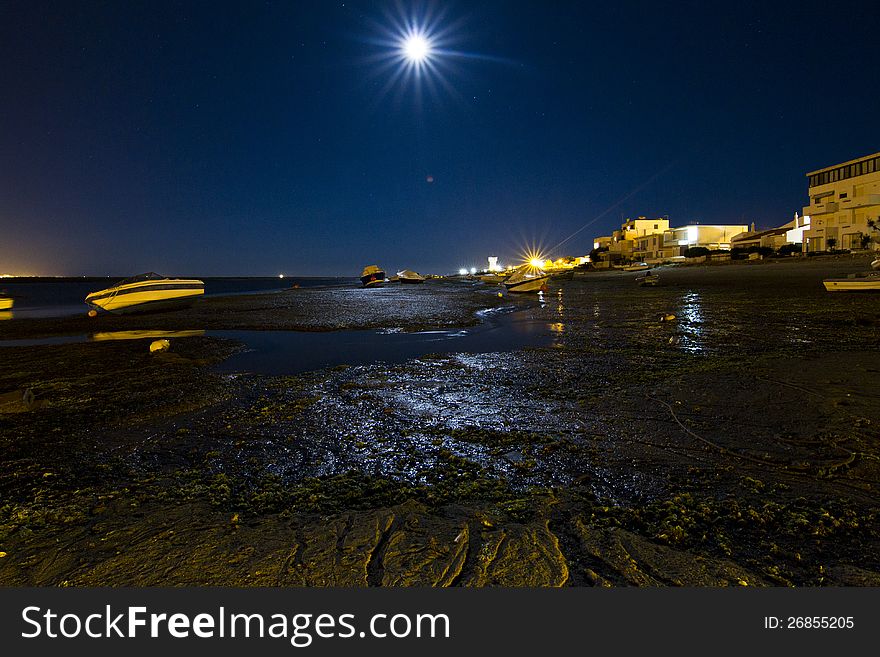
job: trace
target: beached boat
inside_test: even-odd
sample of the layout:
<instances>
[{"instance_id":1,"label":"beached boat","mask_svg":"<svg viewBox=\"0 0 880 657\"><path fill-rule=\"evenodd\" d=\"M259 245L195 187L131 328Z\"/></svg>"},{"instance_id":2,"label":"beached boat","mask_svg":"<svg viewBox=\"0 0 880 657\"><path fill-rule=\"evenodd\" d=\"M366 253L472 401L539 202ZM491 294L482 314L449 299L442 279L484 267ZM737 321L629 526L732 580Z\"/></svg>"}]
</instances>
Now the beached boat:
<instances>
[{"instance_id":1,"label":"beached boat","mask_svg":"<svg viewBox=\"0 0 880 657\"><path fill-rule=\"evenodd\" d=\"M507 278L507 274L497 273L489 273L487 274L479 275L478 278L480 281L491 284L498 284L503 282Z\"/></svg>"},{"instance_id":2,"label":"beached boat","mask_svg":"<svg viewBox=\"0 0 880 657\"><path fill-rule=\"evenodd\" d=\"M385 271L375 265L369 265L363 269L360 279L364 287L380 287L384 284L386 276Z\"/></svg>"},{"instance_id":3,"label":"beached boat","mask_svg":"<svg viewBox=\"0 0 880 657\"><path fill-rule=\"evenodd\" d=\"M505 280L503 284L509 292L537 292L545 285L551 276L542 270L529 265L524 265L513 272L514 273Z\"/></svg>"},{"instance_id":4,"label":"beached boat","mask_svg":"<svg viewBox=\"0 0 880 657\"><path fill-rule=\"evenodd\" d=\"M12 309L14 304L13 298L8 296L4 294L0 294L0 311L7 311Z\"/></svg>"},{"instance_id":5,"label":"beached boat","mask_svg":"<svg viewBox=\"0 0 880 657\"><path fill-rule=\"evenodd\" d=\"M656 274L652 274L651 272L647 272L642 275L635 278L635 280L640 286L645 287L651 287L659 285L660 276Z\"/></svg>"},{"instance_id":6,"label":"beached boat","mask_svg":"<svg viewBox=\"0 0 880 657\"><path fill-rule=\"evenodd\" d=\"M823 280L823 284L828 292L880 292L880 271L870 271L850 275L846 278L840 279L827 279Z\"/></svg>"},{"instance_id":7,"label":"beached boat","mask_svg":"<svg viewBox=\"0 0 880 657\"><path fill-rule=\"evenodd\" d=\"M197 279L184 279L170 278L150 272L121 281L113 286L90 294L85 299L85 303L94 309L115 314L164 310L183 307L192 303L204 294L204 282Z\"/></svg>"},{"instance_id":8,"label":"beached boat","mask_svg":"<svg viewBox=\"0 0 880 657\"><path fill-rule=\"evenodd\" d=\"M425 283L425 277L411 270L403 270L397 273L397 277L401 283L412 284Z\"/></svg>"},{"instance_id":9,"label":"beached boat","mask_svg":"<svg viewBox=\"0 0 880 657\"><path fill-rule=\"evenodd\" d=\"M623 266L623 271L631 272L638 271L643 271L651 269L651 265L647 263L643 262L633 263L624 267Z\"/></svg>"},{"instance_id":10,"label":"beached boat","mask_svg":"<svg viewBox=\"0 0 880 657\"><path fill-rule=\"evenodd\" d=\"M874 270L880 270L880 258L877 258L871 262L871 268Z\"/></svg>"}]
</instances>

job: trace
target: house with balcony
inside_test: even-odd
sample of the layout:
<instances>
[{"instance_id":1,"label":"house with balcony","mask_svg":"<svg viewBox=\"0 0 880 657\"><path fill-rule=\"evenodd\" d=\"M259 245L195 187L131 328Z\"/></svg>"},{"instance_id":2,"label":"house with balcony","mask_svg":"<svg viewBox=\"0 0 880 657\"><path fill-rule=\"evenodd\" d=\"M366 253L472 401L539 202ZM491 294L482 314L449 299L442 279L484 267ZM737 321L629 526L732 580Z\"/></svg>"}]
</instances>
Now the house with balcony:
<instances>
[{"instance_id":1,"label":"house with balcony","mask_svg":"<svg viewBox=\"0 0 880 657\"><path fill-rule=\"evenodd\" d=\"M611 236L594 238L594 249L604 245L609 249L607 257L611 262L626 262L656 257L650 254L656 252L646 245L662 242L662 233L669 228L669 220L664 218L651 219L641 216L636 219L628 219L622 224L620 229L613 232Z\"/></svg>"},{"instance_id":2,"label":"house with balcony","mask_svg":"<svg viewBox=\"0 0 880 657\"><path fill-rule=\"evenodd\" d=\"M833 249L861 249L865 238L878 235L869 225L868 221L880 221L880 152L806 173L808 181L809 205L803 208L803 214L810 217L809 229L803 231L804 247L805 252L819 252ZM876 242L871 242L873 248L877 247Z\"/></svg>"}]
</instances>

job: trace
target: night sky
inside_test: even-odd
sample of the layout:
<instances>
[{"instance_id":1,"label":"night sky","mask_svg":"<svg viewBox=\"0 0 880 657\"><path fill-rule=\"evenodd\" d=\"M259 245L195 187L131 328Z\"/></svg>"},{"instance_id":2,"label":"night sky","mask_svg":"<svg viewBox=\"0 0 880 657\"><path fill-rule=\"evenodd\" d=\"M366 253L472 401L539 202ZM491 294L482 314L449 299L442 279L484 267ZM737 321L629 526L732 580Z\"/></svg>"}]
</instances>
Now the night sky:
<instances>
[{"instance_id":1,"label":"night sky","mask_svg":"<svg viewBox=\"0 0 880 657\"><path fill-rule=\"evenodd\" d=\"M780 225L807 202L805 172L879 150L880 53L875 3L761 3L413 2L56 2L0 2L0 272L55 275L125 275L151 270L171 275L358 275L365 264L441 273L484 264L487 254L509 261L531 244L549 249L589 222L594 222L551 254L581 255L625 217L668 215L672 224L734 222ZM394 34L412 19L432 27L432 71L400 73Z\"/></svg>"}]
</instances>

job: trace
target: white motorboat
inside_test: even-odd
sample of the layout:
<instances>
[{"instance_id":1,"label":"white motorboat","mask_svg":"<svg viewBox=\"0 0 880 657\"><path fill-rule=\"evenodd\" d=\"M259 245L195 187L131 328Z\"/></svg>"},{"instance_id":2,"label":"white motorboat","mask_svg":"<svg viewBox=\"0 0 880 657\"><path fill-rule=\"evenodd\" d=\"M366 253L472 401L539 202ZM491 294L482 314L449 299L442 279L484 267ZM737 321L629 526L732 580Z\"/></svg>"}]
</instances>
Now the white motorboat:
<instances>
[{"instance_id":1,"label":"white motorboat","mask_svg":"<svg viewBox=\"0 0 880 657\"><path fill-rule=\"evenodd\" d=\"M880 270L880 258L876 258L878 259L873 260L870 265L873 270Z\"/></svg>"},{"instance_id":2,"label":"white motorboat","mask_svg":"<svg viewBox=\"0 0 880 657\"><path fill-rule=\"evenodd\" d=\"M846 278L834 279L827 279L823 280L823 284L826 290L830 292L880 292L880 271L870 271L850 275Z\"/></svg>"},{"instance_id":3,"label":"white motorboat","mask_svg":"<svg viewBox=\"0 0 880 657\"><path fill-rule=\"evenodd\" d=\"M204 294L204 282L197 279L179 279L162 276L153 272L149 272L121 281L113 286L90 294L85 299L85 303L94 309L116 314L165 310L189 305Z\"/></svg>"},{"instance_id":4,"label":"white motorboat","mask_svg":"<svg viewBox=\"0 0 880 657\"><path fill-rule=\"evenodd\" d=\"M509 292L536 292L545 286L550 277L550 275L540 269L528 264L520 267L502 283Z\"/></svg>"},{"instance_id":5,"label":"white motorboat","mask_svg":"<svg viewBox=\"0 0 880 657\"><path fill-rule=\"evenodd\" d=\"M623 271L631 272L638 271L643 271L651 269L651 265L647 263L643 262L633 263L624 267L623 266Z\"/></svg>"},{"instance_id":6,"label":"white motorboat","mask_svg":"<svg viewBox=\"0 0 880 657\"><path fill-rule=\"evenodd\" d=\"M411 270L403 270L396 273L400 283L409 284L425 283L425 277Z\"/></svg>"}]
</instances>

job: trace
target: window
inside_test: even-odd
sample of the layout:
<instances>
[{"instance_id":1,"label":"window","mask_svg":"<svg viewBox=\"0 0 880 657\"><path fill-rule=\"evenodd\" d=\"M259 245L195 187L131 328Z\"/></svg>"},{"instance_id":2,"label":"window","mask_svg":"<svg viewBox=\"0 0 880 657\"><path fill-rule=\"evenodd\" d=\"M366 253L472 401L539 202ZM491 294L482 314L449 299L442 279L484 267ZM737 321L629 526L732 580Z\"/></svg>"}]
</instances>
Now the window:
<instances>
[{"instance_id":1,"label":"window","mask_svg":"<svg viewBox=\"0 0 880 657\"><path fill-rule=\"evenodd\" d=\"M846 193L840 193L839 198L842 199L846 199L848 196L848 194Z\"/></svg>"}]
</instances>

